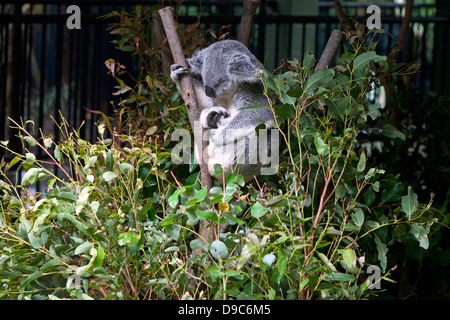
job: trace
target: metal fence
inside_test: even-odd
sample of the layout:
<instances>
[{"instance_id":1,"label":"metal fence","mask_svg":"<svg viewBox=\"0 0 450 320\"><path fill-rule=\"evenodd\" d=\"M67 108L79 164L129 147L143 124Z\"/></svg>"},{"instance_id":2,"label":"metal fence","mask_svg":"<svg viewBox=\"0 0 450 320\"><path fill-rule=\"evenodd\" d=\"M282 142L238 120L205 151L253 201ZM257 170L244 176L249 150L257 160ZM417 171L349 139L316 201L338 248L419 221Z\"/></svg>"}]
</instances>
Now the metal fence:
<instances>
[{"instance_id":1,"label":"metal fence","mask_svg":"<svg viewBox=\"0 0 450 320\"><path fill-rule=\"evenodd\" d=\"M30 119L46 134L53 134L57 141L59 137L53 119L58 120L61 114L75 128L85 123L80 131L82 138L93 141L96 135L95 126L96 116L86 110L100 110L108 114L112 112L111 100L114 83L112 78L108 75L104 63L108 58L113 58L128 66L132 64L131 56L117 50L110 42L114 37L107 32L108 22L97 18L115 10L133 11L133 7L138 4L152 5L159 2L146 0L134 1L74 0L69 2L80 6L82 14L82 29L70 31L66 26L68 4L44 0L31 3L26 1L0 1L0 140L10 140L10 146L20 152L21 146L10 126L9 116L17 121ZM268 68L277 67L281 58L294 57L301 60L305 50L320 55L332 30L340 27L329 2L319 2L319 14L315 16L296 16L282 15L278 12L277 1L263 1L257 12L251 49L261 61L266 61ZM424 92L438 87L432 63L436 54L436 33L439 26L445 26L448 31L449 19L436 17L433 5L416 8L406 46L399 59L408 62L420 60L422 64L422 71L413 84L420 91ZM236 36L242 10L242 1L184 1L178 11L180 23L194 23L200 14L201 28L212 28L216 30L222 25L231 25L230 34ZM401 24L401 6L379 3L383 8L383 26L393 37L384 35L379 38L381 54L392 46ZM343 3L350 16L361 14L364 4ZM449 67L440 65L442 71Z\"/></svg>"}]
</instances>

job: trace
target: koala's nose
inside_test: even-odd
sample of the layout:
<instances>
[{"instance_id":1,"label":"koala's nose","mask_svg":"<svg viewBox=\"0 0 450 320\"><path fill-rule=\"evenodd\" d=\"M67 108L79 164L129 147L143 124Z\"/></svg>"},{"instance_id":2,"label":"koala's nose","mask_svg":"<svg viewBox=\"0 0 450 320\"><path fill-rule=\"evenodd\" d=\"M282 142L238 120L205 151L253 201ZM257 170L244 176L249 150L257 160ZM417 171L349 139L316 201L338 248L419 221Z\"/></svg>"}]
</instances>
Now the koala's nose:
<instances>
[{"instance_id":1,"label":"koala's nose","mask_svg":"<svg viewBox=\"0 0 450 320\"><path fill-rule=\"evenodd\" d=\"M208 97L213 98L217 97L216 96L215 90L211 87L207 86L205 86L205 93Z\"/></svg>"}]
</instances>

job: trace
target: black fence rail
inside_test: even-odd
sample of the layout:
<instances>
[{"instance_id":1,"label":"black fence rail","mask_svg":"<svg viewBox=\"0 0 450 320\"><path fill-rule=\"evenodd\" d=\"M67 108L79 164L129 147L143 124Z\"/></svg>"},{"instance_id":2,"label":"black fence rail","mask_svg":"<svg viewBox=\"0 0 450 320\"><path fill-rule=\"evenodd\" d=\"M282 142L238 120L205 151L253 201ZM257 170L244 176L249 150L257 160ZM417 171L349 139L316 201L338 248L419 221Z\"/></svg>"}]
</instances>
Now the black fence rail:
<instances>
[{"instance_id":1,"label":"black fence rail","mask_svg":"<svg viewBox=\"0 0 450 320\"><path fill-rule=\"evenodd\" d=\"M82 13L81 29L69 30L66 26L68 4L44 0L31 3L24 1L0 1L0 140L9 140L12 148L20 153L21 145L7 117L16 120L32 120L46 134L53 134L57 141L59 137L54 122L58 122L61 114L75 129L84 124L80 130L81 138L95 141L97 116L87 110L98 110L111 115L113 108L110 102L113 98L111 93L115 84L107 72L104 62L111 57L128 66L132 66L132 57L118 50L110 42L115 38L107 32L108 21L98 18L115 10L133 11L137 4L154 5L160 1L134 1L72 0L71 4L79 5ZM263 1L257 13L252 41L250 48L261 61L265 61L269 69L277 68L282 58L293 57L301 60L306 51L320 55L332 30L340 28L338 21L333 15L332 2L319 2L316 15L306 16L294 16L281 13L277 1ZM406 62L421 61L422 71L415 79L413 85L418 91L425 92L430 90L443 91L444 78L436 72L433 62L439 61L439 70L449 69L448 59L437 52L437 48L446 52L446 42L438 43L438 36L449 29L449 18L434 17L435 7L427 5L415 8L406 44L399 59ZM200 1L185 1L178 11L180 23L194 23L200 16L201 28L217 30L223 25L230 25L230 36L236 36L242 10L242 1L202 1L199 7ZM382 27L394 37L379 34L380 52L385 53L393 44L400 28L402 7L398 5L379 3L383 10ZM364 14L365 4L342 3L351 16Z\"/></svg>"}]
</instances>

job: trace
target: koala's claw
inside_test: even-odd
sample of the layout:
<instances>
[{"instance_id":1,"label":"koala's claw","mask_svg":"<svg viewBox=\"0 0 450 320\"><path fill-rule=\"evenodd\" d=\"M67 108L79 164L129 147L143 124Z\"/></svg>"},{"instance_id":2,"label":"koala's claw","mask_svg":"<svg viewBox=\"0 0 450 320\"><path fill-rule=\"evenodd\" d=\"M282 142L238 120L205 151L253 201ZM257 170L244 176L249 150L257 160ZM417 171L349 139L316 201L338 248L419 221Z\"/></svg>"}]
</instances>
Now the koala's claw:
<instances>
[{"instance_id":1,"label":"koala's claw","mask_svg":"<svg viewBox=\"0 0 450 320\"><path fill-rule=\"evenodd\" d=\"M207 121L208 127L213 128L218 128L217 124L222 116L227 119L230 115L227 111L223 110L216 110L218 111L213 111L209 113L207 117Z\"/></svg>"},{"instance_id":2,"label":"koala's claw","mask_svg":"<svg viewBox=\"0 0 450 320\"><path fill-rule=\"evenodd\" d=\"M171 70L170 76L173 81L178 80L182 77L180 76L187 74L189 71L182 66L177 64L173 64L170 66L170 70Z\"/></svg>"}]
</instances>

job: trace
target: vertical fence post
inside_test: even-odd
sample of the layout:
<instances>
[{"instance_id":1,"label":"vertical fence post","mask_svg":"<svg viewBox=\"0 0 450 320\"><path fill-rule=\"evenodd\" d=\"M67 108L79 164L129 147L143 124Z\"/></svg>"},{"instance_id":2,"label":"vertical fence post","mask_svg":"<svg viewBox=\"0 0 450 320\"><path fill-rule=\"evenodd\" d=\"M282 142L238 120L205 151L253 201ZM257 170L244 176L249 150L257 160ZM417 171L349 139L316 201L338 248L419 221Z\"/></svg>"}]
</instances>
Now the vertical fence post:
<instances>
[{"instance_id":1,"label":"vertical fence post","mask_svg":"<svg viewBox=\"0 0 450 320\"><path fill-rule=\"evenodd\" d=\"M12 83L11 94L11 99L9 99L10 107L10 118L20 124L20 119L22 115L21 101L20 100L22 85L23 65L22 56L23 56L22 49L22 30L20 22L14 22L12 25L12 60L11 73L7 75L12 78L11 85ZM20 140L17 136L19 130L11 128L12 122L9 123L9 148L15 152L22 153L22 145ZM19 17L21 14L21 4L16 4L14 10L14 14L17 18L17 21L20 21Z\"/></svg>"}]
</instances>

